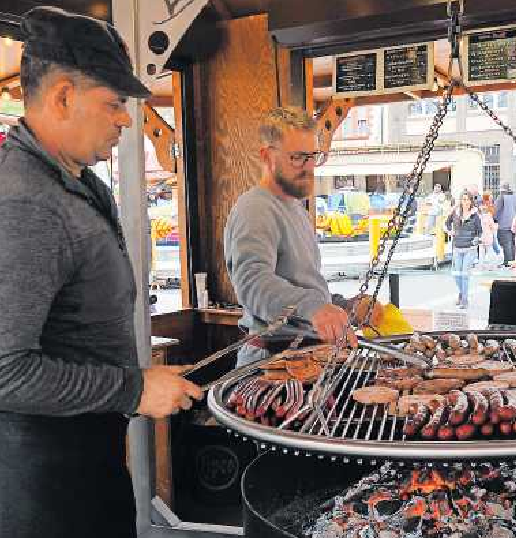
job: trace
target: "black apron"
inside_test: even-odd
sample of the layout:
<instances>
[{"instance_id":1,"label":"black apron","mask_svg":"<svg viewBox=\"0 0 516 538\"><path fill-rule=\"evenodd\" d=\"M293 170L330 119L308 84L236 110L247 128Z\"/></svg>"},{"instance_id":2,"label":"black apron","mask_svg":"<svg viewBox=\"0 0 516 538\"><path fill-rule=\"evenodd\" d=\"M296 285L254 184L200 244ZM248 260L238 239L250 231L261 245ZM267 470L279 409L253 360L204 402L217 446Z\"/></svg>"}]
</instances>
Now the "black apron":
<instances>
[{"instance_id":1,"label":"black apron","mask_svg":"<svg viewBox=\"0 0 516 538\"><path fill-rule=\"evenodd\" d=\"M0 413L0 538L136 538L136 511L131 481L125 462L125 441L128 421L119 414L92 414L66 418Z\"/></svg>"}]
</instances>

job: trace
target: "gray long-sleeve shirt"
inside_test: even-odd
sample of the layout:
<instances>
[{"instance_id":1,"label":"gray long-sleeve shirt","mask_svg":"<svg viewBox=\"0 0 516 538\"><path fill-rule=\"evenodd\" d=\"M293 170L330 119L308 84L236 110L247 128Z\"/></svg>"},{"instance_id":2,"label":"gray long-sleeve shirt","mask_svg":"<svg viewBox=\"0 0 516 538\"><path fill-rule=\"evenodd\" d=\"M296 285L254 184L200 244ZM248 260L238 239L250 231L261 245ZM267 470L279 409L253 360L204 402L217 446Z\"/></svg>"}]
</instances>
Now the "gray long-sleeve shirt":
<instances>
[{"instance_id":1,"label":"gray long-sleeve shirt","mask_svg":"<svg viewBox=\"0 0 516 538\"><path fill-rule=\"evenodd\" d=\"M224 238L224 246L227 269L238 298L244 309L244 314L240 323L255 333L280 315L283 308L290 305L296 305L298 315L310 321L315 311L323 305L332 302L326 281L320 273L321 263L320 255L314 232L307 213L301 202L294 200L284 201L263 188L254 187L238 199L227 220Z\"/></svg>"},{"instance_id":2,"label":"gray long-sleeve shirt","mask_svg":"<svg viewBox=\"0 0 516 538\"><path fill-rule=\"evenodd\" d=\"M495 203L495 213L494 218L501 230L510 230L514 219L516 215L516 195L511 192L503 192L497 199Z\"/></svg>"},{"instance_id":3,"label":"gray long-sleeve shirt","mask_svg":"<svg viewBox=\"0 0 516 538\"><path fill-rule=\"evenodd\" d=\"M136 291L132 270L116 214L116 207L109 191L91 171L84 170L81 179L73 178L45 153L24 123L13 129L0 149L0 412L64 416L92 412L132 413L138 406L143 386L142 372L138 366L134 330L134 302Z\"/></svg>"}]
</instances>

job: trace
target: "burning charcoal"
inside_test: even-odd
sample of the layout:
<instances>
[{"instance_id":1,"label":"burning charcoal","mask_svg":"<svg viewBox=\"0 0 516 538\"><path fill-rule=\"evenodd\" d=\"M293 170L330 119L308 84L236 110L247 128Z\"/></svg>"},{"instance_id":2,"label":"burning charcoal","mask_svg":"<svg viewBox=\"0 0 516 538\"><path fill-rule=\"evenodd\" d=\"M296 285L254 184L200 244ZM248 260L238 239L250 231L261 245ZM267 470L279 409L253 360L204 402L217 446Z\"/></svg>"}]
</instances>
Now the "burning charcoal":
<instances>
[{"instance_id":1,"label":"burning charcoal","mask_svg":"<svg viewBox=\"0 0 516 538\"><path fill-rule=\"evenodd\" d=\"M420 524L421 521L419 517L412 517L414 518L407 519L403 524L403 531L406 533L410 533L415 532L418 528Z\"/></svg>"}]
</instances>

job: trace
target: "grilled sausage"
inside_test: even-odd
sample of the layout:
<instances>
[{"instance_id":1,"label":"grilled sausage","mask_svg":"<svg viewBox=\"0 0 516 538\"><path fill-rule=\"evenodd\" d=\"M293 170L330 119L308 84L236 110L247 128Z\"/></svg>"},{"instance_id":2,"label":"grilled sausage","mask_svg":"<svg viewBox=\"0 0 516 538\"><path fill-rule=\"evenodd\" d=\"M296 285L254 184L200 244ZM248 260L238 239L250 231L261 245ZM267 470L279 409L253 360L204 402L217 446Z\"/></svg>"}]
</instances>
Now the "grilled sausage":
<instances>
[{"instance_id":1,"label":"grilled sausage","mask_svg":"<svg viewBox=\"0 0 516 538\"><path fill-rule=\"evenodd\" d=\"M421 429L421 434L424 439L434 439L436 438L439 427L445 423L447 419L448 410L448 406L444 403L439 403L439 406L435 410L429 420L427 424Z\"/></svg>"},{"instance_id":2,"label":"grilled sausage","mask_svg":"<svg viewBox=\"0 0 516 538\"><path fill-rule=\"evenodd\" d=\"M455 436L455 430L453 426L448 422L448 423L443 425L439 427L437 434L437 438L440 440L445 441L452 440Z\"/></svg>"},{"instance_id":3,"label":"grilled sausage","mask_svg":"<svg viewBox=\"0 0 516 538\"><path fill-rule=\"evenodd\" d=\"M493 435L494 431L494 425L490 423L486 423L481 426L481 432L482 436L487 437L489 437Z\"/></svg>"},{"instance_id":4,"label":"grilled sausage","mask_svg":"<svg viewBox=\"0 0 516 538\"><path fill-rule=\"evenodd\" d=\"M513 423L509 421L502 421L504 422L500 422L499 426L501 434L506 436L511 435L512 435L513 431Z\"/></svg>"},{"instance_id":5,"label":"grilled sausage","mask_svg":"<svg viewBox=\"0 0 516 538\"><path fill-rule=\"evenodd\" d=\"M449 404L451 407L449 421L452 426L456 426L461 424L466 421L468 414L469 404L467 394L461 391L457 390L452 390L448 395L447 399Z\"/></svg>"},{"instance_id":6,"label":"grilled sausage","mask_svg":"<svg viewBox=\"0 0 516 538\"><path fill-rule=\"evenodd\" d=\"M408 418L404 426L403 433L408 437L412 437L416 435L426 423L430 415L430 412L428 406L424 404L416 404L415 409L411 409L411 413Z\"/></svg>"},{"instance_id":7,"label":"grilled sausage","mask_svg":"<svg viewBox=\"0 0 516 538\"><path fill-rule=\"evenodd\" d=\"M271 387L269 383L261 381L257 386L255 390L250 394L246 400L245 405L245 412L247 420L253 420L258 417L257 412L258 405L262 396L265 394L267 394Z\"/></svg>"},{"instance_id":8,"label":"grilled sausage","mask_svg":"<svg viewBox=\"0 0 516 538\"><path fill-rule=\"evenodd\" d=\"M261 417L266 414L269 409L278 396L282 391L284 387L284 383L279 382L272 384L270 389L268 393L264 396L262 400L257 407L256 412L256 416Z\"/></svg>"},{"instance_id":9,"label":"grilled sausage","mask_svg":"<svg viewBox=\"0 0 516 538\"><path fill-rule=\"evenodd\" d=\"M474 391L466 393L469 399L472 411L471 416L471 422L475 425L480 425L486 422L488 416L489 406L488 400L486 398L481 392Z\"/></svg>"},{"instance_id":10,"label":"grilled sausage","mask_svg":"<svg viewBox=\"0 0 516 538\"><path fill-rule=\"evenodd\" d=\"M436 346L437 345L435 341L431 336L425 335L421 335L420 337L420 341L424 344L427 349L433 350Z\"/></svg>"},{"instance_id":11,"label":"grilled sausage","mask_svg":"<svg viewBox=\"0 0 516 538\"><path fill-rule=\"evenodd\" d=\"M478 349L479 342L478 337L476 334L471 333L466 336L466 340L469 347L472 351L474 351Z\"/></svg>"},{"instance_id":12,"label":"grilled sausage","mask_svg":"<svg viewBox=\"0 0 516 538\"><path fill-rule=\"evenodd\" d=\"M236 385L232 390L229 396L227 403L227 407L231 408L236 406L238 402L239 397L242 391L243 391L255 380L251 379L246 379Z\"/></svg>"},{"instance_id":13,"label":"grilled sausage","mask_svg":"<svg viewBox=\"0 0 516 538\"><path fill-rule=\"evenodd\" d=\"M513 419L516 418L516 398L511 391L504 390L500 391L504 399L504 403L501 407L499 411L499 416L501 421L506 422L512 422Z\"/></svg>"},{"instance_id":14,"label":"grilled sausage","mask_svg":"<svg viewBox=\"0 0 516 538\"><path fill-rule=\"evenodd\" d=\"M484 354L487 356L491 356L495 354L499 351L500 347L499 342L495 340L489 339L490 340L486 340L484 348Z\"/></svg>"},{"instance_id":15,"label":"grilled sausage","mask_svg":"<svg viewBox=\"0 0 516 538\"><path fill-rule=\"evenodd\" d=\"M489 406L489 421L493 424L498 424L500 420L500 410L504 403L502 395L499 389L487 389L481 392L488 398Z\"/></svg>"},{"instance_id":16,"label":"grilled sausage","mask_svg":"<svg viewBox=\"0 0 516 538\"><path fill-rule=\"evenodd\" d=\"M461 347L461 340L459 336L455 334L450 334L448 338L448 344L453 350L457 349Z\"/></svg>"},{"instance_id":17,"label":"grilled sausage","mask_svg":"<svg viewBox=\"0 0 516 538\"><path fill-rule=\"evenodd\" d=\"M464 423L466 424L462 424L455 429L455 434L458 440L465 440L469 439L474 436L474 435L476 431L476 427L474 424L468 423Z\"/></svg>"}]
</instances>

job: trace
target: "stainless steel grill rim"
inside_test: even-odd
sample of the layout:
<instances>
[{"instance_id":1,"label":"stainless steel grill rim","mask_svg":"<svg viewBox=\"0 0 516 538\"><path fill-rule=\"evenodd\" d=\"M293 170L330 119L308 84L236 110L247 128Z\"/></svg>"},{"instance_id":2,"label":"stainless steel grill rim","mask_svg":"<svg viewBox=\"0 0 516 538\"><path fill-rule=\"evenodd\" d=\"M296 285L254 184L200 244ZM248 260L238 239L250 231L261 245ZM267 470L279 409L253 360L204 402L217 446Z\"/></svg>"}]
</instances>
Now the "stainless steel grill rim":
<instances>
[{"instance_id":1,"label":"stainless steel grill rim","mask_svg":"<svg viewBox=\"0 0 516 538\"><path fill-rule=\"evenodd\" d=\"M351 404L351 394L354 389L367 383L380 361L373 353L359 348L344 367L334 368L334 377L328 380L335 387L342 382L342 387L332 407L325 412L315 410L300 432L285 430L285 424L279 427L266 426L251 422L236 415L225 407L224 396L226 389L248 376L270 361L266 359L235 371L232 379L211 389L208 395L208 405L215 418L242 437L253 439L266 446L279 447L295 453L321 454L331 456L355 456L403 459L448 460L516 457L516 439L507 440L441 441L409 441L397 433L402 429L404 420L388 412L388 407L382 405L366 406L356 403ZM504 339L516 337L515 332L469 331L454 332L461 337L473 332L483 339ZM388 343L398 343L406 341L410 336L377 340ZM505 360L515 363L515 359L507 350L503 350ZM340 405L341 409L335 421L328 420L337 410ZM379 423L377 435L371 439L375 423ZM431 332L426 334L436 337L445 332ZM350 413L344 416L348 406L352 405ZM373 414L367 418L368 407ZM335 437L341 428L343 433Z\"/></svg>"}]
</instances>

